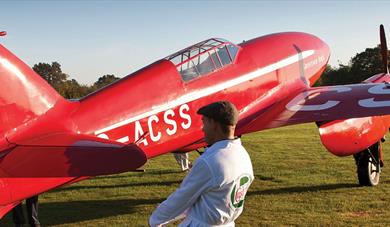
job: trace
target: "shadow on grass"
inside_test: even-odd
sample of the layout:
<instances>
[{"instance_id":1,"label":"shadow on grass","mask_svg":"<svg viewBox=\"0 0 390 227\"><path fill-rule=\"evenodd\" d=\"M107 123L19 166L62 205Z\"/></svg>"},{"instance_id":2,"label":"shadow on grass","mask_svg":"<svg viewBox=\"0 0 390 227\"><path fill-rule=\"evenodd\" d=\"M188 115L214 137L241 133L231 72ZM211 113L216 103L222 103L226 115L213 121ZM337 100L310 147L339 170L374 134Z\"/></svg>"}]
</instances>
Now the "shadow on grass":
<instances>
[{"instance_id":1,"label":"shadow on grass","mask_svg":"<svg viewBox=\"0 0 390 227\"><path fill-rule=\"evenodd\" d=\"M256 175L255 174L255 179L259 179L265 181L269 181L279 183L283 182L282 181L277 179L276 178L263 175L258 175L260 174Z\"/></svg>"},{"instance_id":2,"label":"shadow on grass","mask_svg":"<svg viewBox=\"0 0 390 227\"><path fill-rule=\"evenodd\" d=\"M56 191L54 192L65 191L69 191L85 189L108 189L124 187L128 187L147 186L154 186L152 187L159 186L170 186L175 184L179 184L183 181L166 181L162 182L141 182L125 184L121 184L103 185L97 185L85 186L83 185L71 186L63 188L59 188L53 191Z\"/></svg>"},{"instance_id":3,"label":"shadow on grass","mask_svg":"<svg viewBox=\"0 0 390 227\"><path fill-rule=\"evenodd\" d=\"M248 196L255 195L273 195L284 194L295 193L314 192L323 191L339 189L344 188L356 188L361 187L360 185L356 184L347 184L343 183L345 184L336 184L326 185L306 186L288 187L282 188L272 189L256 191L248 191Z\"/></svg>"},{"instance_id":4,"label":"shadow on grass","mask_svg":"<svg viewBox=\"0 0 390 227\"><path fill-rule=\"evenodd\" d=\"M180 170L166 169L163 170L159 169L145 169L145 171L133 172L127 172L130 174L120 175L115 175L101 176L93 177L93 179L107 179L124 178L135 177L133 176L143 177L147 175L154 175L173 174L180 174L184 172Z\"/></svg>"},{"instance_id":5,"label":"shadow on grass","mask_svg":"<svg viewBox=\"0 0 390 227\"><path fill-rule=\"evenodd\" d=\"M149 169L151 170L146 169L144 173L143 171L143 174L148 175L154 175L171 174L180 174L184 172L178 169Z\"/></svg>"},{"instance_id":6,"label":"shadow on grass","mask_svg":"<svg viewBox=\"0 0 390 227\"><path fill-rule=\"evenodd\" d=\"M79 201L62 202L44 203L39 203L40 216L40 220L43 226L47 226L63 224L69 224L96 219L104 218L121 215L130 214L137 212L139 212L139 206L150 205L154 205L162 202L165 198L159 199L134 199L112 200L101 200ZM6 217L1 220L0 226L13 226L10 212Z\"/></svg>"},{"instance_id":7,"label":"shadow on grass","mask_svg":"<svg viewBox=\"0 0 390 227\"><path fill-rule=\"evenodd\" d=\"M390 184L390 180L382 180L384 181L380 181L379 184L382 184L380 183L385 184Z\"/></svg>"},{"instance_id":8,"label":"shadow on grass","mask_svg":"<svg viewBox=\"0 0 390 227\"><path fill-rule=\"evenodd\" d=\"M92 180L109 179L115 179L128 178L132 176L126 175L111 175L109 176L103 176L91 177Z\"/></svg>"}]
</instances>

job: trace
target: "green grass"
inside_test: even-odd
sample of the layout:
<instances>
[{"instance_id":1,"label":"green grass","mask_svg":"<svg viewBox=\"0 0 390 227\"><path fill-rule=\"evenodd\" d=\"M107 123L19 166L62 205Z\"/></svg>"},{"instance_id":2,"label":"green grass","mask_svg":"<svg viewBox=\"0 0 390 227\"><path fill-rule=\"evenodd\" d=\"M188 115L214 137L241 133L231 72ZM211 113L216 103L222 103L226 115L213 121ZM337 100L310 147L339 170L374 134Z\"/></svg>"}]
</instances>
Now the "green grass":
<instances>
[{"instance_id":1,"label":"green grass","mask_svg":"<svg viewBox=\"0 0 390 227\"><path fill-rule=\"evenodd\" d=\"M357 182L355 165L352 157L339 158L329 153L322 147L318 134L318 130L313 123L259 132L247 135L242 138L244 145L250 153L254 167L255 179L248 192L244 211L237 221L236 226L390 226L390 172L386 162L386 155L390 149L390 145L384 144L385 156L385 167L382 172L381 183L376 187L360 187ZM98 177L49 192L40 196L40 219L44 226L146 226L148 218L156 206L178 187L185 174L181 173L172 154L161 156L149 161L145 167L146 171L142 173L127 173L118 175ZM8 226L12 225L9 214L0 222L1 226ZM196 159L199 155L193 151L190 155L191 159Z\"/></svg>"}]
</instances>

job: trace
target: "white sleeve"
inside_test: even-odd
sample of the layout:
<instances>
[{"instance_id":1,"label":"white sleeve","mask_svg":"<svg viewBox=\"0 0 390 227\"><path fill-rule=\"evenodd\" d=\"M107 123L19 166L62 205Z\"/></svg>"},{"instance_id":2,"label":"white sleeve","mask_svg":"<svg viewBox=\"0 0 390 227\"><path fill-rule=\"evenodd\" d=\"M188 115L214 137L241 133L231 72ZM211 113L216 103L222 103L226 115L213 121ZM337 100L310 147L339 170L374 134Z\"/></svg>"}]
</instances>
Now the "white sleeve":
<instances>
[{"instance_id":1,"label":"white sleeve","mask_svg":"<svg viewBox=\"0 0 390 227\"><path fill-rule=\"evenodd\" d=\"M149 225L153 227L157 226L161 226L175 220L185 212L196 202L200 195L212 185L212 173L205 161L201 159L198 159L187 176L186 176L178 189L174 192L163 202L162 202L152 214L149 220Z\"/></svg>"}]
</instances>

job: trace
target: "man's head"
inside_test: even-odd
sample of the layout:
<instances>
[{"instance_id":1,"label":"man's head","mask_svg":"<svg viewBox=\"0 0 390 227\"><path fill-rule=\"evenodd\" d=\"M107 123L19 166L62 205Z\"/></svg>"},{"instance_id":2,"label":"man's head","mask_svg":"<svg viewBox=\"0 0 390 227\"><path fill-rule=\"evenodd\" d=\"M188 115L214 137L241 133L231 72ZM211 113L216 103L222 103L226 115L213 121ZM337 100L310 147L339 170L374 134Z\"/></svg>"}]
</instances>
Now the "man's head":
<instances>
[{"instance_id":1,"label":"man's head","mask_svg":"<svg viewBox=\"0 0 390 227\"><path fill-rule=\"evenodd\" d=\"M207 144L212 144L219 140L226 139L230 139L234 138L234 130L238 120L238 112L235 106L231 103L227 101L218 101L202 107L196 112L202 116L203 127L202 129L205 135L205 140Z\"/></svg>"}]
</instances>

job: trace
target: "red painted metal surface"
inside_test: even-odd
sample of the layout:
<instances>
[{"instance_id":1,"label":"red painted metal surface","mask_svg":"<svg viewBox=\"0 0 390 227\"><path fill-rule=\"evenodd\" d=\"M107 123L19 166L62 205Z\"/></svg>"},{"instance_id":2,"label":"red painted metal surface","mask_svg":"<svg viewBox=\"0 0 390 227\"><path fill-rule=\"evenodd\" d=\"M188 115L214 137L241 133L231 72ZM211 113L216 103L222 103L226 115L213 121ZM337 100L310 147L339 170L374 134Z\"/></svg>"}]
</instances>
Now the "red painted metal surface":
<instances>
[{"instance_id":1,"label":"red painted metal surface","mask_svg":"<svg viewBox=\"0 0 390 227\"><path fill-rule=\"evenodd\" d=\"M335 121L330 122L325 124L320 127L320 132L321 140L324 146L332 153L338 156L345 156L354 154L359 152L369 147L373 144L377 142L387 133L389 125L386 125L383 121L382 117L366 117L364 118L357 118L345 120Z\"/></svg>"},{"instance_id":2,"label":"red painted metal surface","mask_svg":"<svg viewBox=\"0 0 390 227\"><path fill-rule=\"evenodd\" d=\"M134 170L145 163L146 159L174 151L188 151L204 146L201 119L195 112L202 106L217 100L229 100L236 105L240 113L237 135L293 124L318 121L325 121L320 130L322 142L335 155L349 155L382 137L390 122L387 117L368 117L375 115L390 114L386 101L390 100L390 94L386 86L377 86L381 77L376 77L369 83L353 86L338 86L319 88L310 87L320 76L327 64L330 54L328 46L318 38L307 33L289 32L268 35L244 42L236 46L225 41L206 51L216 68L217 62L221 66L208 73L201 73L197 78L183 80L179 66L188 65L199 56L193 56L179 64L172 62L170 57L158 61L80 100L71 102L62 98L42 79L6 49L0 45L0 132L2 136L0 142L0 216L22 199L67 184L97 175ZM226 52L233 62L222 65L223 55L216 52L225 45L230 45L238 52ZM343 144L352 140L360 145L336 146L333 140L344 135ZM362 117L366 118L341 121L346 118ZM382 102L366 100L373 97Z\"/></svg>"},{"instance_id":3,"label":"red painted metal surface","mask_svg":"<svg viewBox=\"0 0 390 227\"><path fill-rule=\"evenodd\" d=\"M330 152L338 156L346 156L355 154L369 147L381 139L386 134L389 129L390 123L390 115L386 115L380 116L359 118L355 118L343 120L332 121L322 125L319 127L320 137L323 144ZM364 82L379 83L381 84L390 82L390 74L377 74L366 80ZM381 160L383 160L382 156Z\"/></svg>"}]
</instances>

